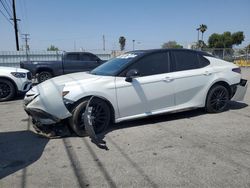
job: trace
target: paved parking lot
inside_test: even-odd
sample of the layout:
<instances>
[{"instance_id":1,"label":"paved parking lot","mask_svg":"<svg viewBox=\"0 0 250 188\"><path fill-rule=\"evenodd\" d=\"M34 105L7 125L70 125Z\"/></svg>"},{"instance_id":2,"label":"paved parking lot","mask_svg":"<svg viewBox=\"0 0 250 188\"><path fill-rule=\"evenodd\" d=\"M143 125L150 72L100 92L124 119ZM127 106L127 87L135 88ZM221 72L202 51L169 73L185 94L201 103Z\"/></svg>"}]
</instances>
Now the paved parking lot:
<instances>
[{"instance_id":1,"label":"paved parking lot","mask_svg":"<svg viewBox=\"0 0 250 188\"><path fill-rule=\"evenodd\" d=\"M98 149L87 137L83 138L73 137L51 140L40 137L32 132L32 128L29 120L22 108L22 99L3 103L0 103L0 187L6 188L11 187L124 187L232 187L250 187L250 106L250 89L248 89L244 103L231 103L229 111L218 114L207 114L201 109L169 115L160 116L119 124L108 131L104 138L109 150ZM243 69L243 76L250 81L250 69Z\"/></svg>"}]
</instances>

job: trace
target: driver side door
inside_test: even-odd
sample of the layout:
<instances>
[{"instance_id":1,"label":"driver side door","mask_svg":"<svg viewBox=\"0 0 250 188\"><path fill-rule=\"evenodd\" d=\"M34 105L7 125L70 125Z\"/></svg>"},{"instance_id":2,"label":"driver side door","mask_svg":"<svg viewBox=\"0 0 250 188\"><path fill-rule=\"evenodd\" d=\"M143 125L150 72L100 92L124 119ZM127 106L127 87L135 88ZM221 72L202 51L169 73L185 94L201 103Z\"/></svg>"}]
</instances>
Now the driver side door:
<instances>
[{"instance_id":1,"label":"driver side door","mask_svg":"<svg viewBox=\"0 0 250 188\"><path fill-rule=\"evenodd\" d=\"M152 114L160 110L165 110L175 105L175 101L173 80L171 78L172 74L170 71L171 69L169 52L165 51L166 52L160 52L149 54L145 56L138 60L130 66L122 73L122 77L116 77L116 87L118 106L120 114L120 118L141 117ZM124 76L128 71L136 68L140 76L133 78L131 82L126 81Z\"/></svg>"}]
</instances>

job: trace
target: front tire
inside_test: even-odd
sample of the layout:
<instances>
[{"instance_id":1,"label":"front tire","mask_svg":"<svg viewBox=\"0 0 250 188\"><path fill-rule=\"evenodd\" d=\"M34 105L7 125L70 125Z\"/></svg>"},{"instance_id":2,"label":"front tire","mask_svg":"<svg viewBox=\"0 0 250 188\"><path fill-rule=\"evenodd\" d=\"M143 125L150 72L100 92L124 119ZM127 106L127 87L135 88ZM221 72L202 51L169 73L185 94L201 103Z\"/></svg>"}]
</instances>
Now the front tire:
<instances>
[{"instance_id":1,"label":"front tire","mask_svg":"<svg viewBox=\"0 0 250 188\"><path fill-rule=\"evenodd\" d=\"M39 72L37 78L38 82L40 83L45 81L53 77L52 73L48 71L41 71L43 72Z\"/></svg>"},{"instance_id":2,"label":"front tire","mask_svg":"<svg viewBox=\"0 0 250 188\"><path fill-rule=\"evenodd\" d=\"M16 93L16 91L15 87L11 81L4 79L0 79L0 102L5 101L11 100L15 95Z\"/></svg>"},{"instance_id":3,"label":"front tire","mask_svg":"<svg viewBox=\"0 0 250 188\"><path fill-rule=\"evenodd\" d=\"M219 113L224 111L227 109L229 100L229 92L227 88L221 85L214 85L209 91L207 96L206 105L206 111L210 113Z\"/></svg>"},{"instance_id":4,"label":"front tire","mask_svg":"<svg viewBox=\"0 0 250 188\"><path fill-rule=\"evenodd\" d=\"M110 109L107 103L101 99L95 98L91 101L90 107L93 107L92 113L92 117L93 125L96 134L103 132L109 125L110 123ZM79 136L85 136L86 132L84 124L84 114L88 100L84 100L84 101L77 105L72 111L72 115L69 120L69 124L73 131Z\"/></svg>"}]
</instances>

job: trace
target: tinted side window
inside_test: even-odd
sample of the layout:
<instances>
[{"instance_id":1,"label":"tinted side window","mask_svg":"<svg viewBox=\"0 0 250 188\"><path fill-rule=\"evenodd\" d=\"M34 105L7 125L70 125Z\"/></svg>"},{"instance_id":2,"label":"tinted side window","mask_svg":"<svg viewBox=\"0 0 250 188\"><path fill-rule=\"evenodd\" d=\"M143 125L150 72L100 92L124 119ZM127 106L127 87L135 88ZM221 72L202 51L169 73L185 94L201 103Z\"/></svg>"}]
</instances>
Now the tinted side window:
<instances>
[{"instance_id":1,"label":"tinted side window","mask_svg":"<svg viewBox=\"0 0 250 188\"><path fill-rule=\"evenodd\" d=\"M81 59L79 58L79 54L72 53L71 55L70 53L66 55L66 59L69 60L73 60L73 61Z\"/></svg>"},{"instance_id":2,"label":"tinted side window","mask_svg":"<svg viewBox=\"0 0 250 188\"><path fill-rule=\"evenodd\" d=\"M204 67L209 65L210 64L209 60L204 57L201 55L199 55L199 57L200 67Z\"/></svg>"},{"instance_id":3,"label":"tinted side window","mask_svg":"<svg viewBox=\"0 0 250 188\"><path fill-rule=\"evenodd\" d=\"M97 56L90 54L89 54L91 62L92 61L97 61L99 58Z\"/></svg>"},{"instance_id":4,"label":"tinted side window","mask_svg":"<svg viewBox=\"0 0 250 188\"><path fill-rule=\"evenodd\" d=\"M175 60L175 70L178 71L188 70L193 69L200 68L198 56L197 54L193 52L183 51L173 51L173 55Z\"/></svg>"},{"instance_id":5,"label":"tinted side window","mask_svg":"<svg viewBox=\"0 0 250 188\"><path fill-rule=\"evenodd\" d=\"M90 55L86 54L81 54L80 59L82 61L91 61Z\"/></svg>"},{"instance_id":6,"label":"tinted side window","mask_svg":"<svg viewBox=\"0 0 250 188\"><path fill-rule=\"evenodd\" d=\"M129 67L129 70L133 69L137 69L139 72L141 77L142 76L147 76L152 75L165 73L169 72L169 53L167 52L163 52L159 53L156 53L148 55L139 60L135 63Z\"/></svg>"}]
</instances>

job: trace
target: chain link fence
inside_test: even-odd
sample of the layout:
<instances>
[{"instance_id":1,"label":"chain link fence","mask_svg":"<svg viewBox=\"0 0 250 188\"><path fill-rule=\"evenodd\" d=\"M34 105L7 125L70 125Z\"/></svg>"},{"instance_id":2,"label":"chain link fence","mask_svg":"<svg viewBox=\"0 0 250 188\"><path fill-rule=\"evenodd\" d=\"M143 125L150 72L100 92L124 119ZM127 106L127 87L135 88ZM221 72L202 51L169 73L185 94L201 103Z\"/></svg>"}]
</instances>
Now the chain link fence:
<instances>
[{"instance_id":1,"label":"chain link fence","mask_svg":"<svg viewBox=\"0 0 250 188\"><path fill-rule=\"evenodd\" d=\"M0 66L19 67L20 65L20 61L58 61L62 59L62 51L28 51L28 54L24 51L0 51ZM227 61L232 62L238 65L239 66L250 67L250 50L248 49L230 49L226 48L224 49L212 48L214 49L208 48L203 48L202 51L205 51L217 57ZM94 51L96 52L92 52L102 59L107 60L113 57L120 55L125 52L117 51L104 52L98 51Z\"/></svg>"},{"instance_id":2,"label":"chain link fence","mask_svg":"<svg viewBox=\"0 0 250 188\"><path fill-rule=\"evenodd\" d=\"M0 51L0 66L19 67L20 65L20 61L52 61L61 60L62 54L62 52L58 51L30 51L27 53L24 51Z\"/></svg>"},{"instance_id":3,"label":"chain link fence","mask_svg":"<svg viewBox=\"0 0 250 188\"><path fill-rule=\"evenodd\" d=\"M200 50L205 51L215 56L216 57L220 58L227 61L232 62L238 65L239 66L250 67L250 50L245 48L246 49L231 49L227 48L223 49L213 48L214 49L209 48L205 48Z\"/></svg>"},{"instance_id":4,"label":"chain link fence","mask_svg":"<svg viewBox=\"0 0 250 188\"><path fill-rule=\"evenodd\" d=\"M62 58L63 51L27 51L29 52L21 51L0 51L0 66L15 67L20 67L20 62L23 61L60 61ZM95 52L91 52L97 55L100 58L104 60L107 60L111 58L112 57L112 53L110 52L101 52L97 51Z\"/></svg>"}]
</instances>

